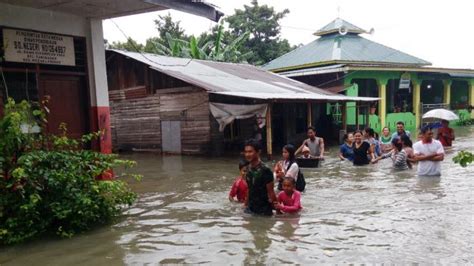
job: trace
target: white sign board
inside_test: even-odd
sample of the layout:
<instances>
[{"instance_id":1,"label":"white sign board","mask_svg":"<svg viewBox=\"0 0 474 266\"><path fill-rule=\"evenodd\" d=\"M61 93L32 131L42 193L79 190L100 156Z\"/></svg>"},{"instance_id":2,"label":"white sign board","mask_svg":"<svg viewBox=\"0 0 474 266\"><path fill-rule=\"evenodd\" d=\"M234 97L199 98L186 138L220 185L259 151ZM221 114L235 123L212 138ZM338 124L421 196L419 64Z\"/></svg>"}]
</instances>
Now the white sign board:
<instances>
[{"instance_id":1,"label":"white sign board","mask_svg":"<svg viewBox=\"0 0 474 266\"><path fill-rule=\"evenodd\" d=\"M4 57L5 61L12 62L59 65L74 66L75 64L75 58L73 37L45 33L11 29L3 29L3 37Z\"/></svg>"}]
</instances>

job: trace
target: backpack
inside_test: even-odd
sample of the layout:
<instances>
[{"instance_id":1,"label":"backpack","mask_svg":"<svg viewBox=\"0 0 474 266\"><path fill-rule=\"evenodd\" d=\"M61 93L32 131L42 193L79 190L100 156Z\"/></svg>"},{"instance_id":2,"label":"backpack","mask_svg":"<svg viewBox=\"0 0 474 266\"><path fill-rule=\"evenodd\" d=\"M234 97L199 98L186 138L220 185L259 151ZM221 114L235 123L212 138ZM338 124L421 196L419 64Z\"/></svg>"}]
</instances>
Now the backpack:
<instances>
[{"instance_id":1,"label":"backpack","mask_svg":"<svg viewBox=\"0 0 474 266\"><path fill-rule=\"evenodd\" d=\"M306 182L303 173L299 169L296 181L295 189L298 191L302 192L305 190ZM283 190L282 185L282 181L279 181L278 185L277 187L279 191ZM290 166L288 168L292 166L290 164Z\"/></svg>"}]
</instances>

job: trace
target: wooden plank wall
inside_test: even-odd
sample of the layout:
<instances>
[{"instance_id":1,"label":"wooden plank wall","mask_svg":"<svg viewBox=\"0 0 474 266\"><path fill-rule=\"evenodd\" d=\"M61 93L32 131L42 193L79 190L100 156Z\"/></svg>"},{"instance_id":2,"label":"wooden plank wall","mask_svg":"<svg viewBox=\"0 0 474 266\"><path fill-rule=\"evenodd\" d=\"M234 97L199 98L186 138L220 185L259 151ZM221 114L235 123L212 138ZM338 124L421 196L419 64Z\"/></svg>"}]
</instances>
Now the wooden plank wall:
<instances>
[{"instance_id":1,"label":"wooden plank wall","mask_svg":"<svg viewBox=\"0 0 474 266\"><path fill-rule=\"evenodd\" d=\"M206 154L210 150L211 132L211 121L212 117L209 108L209 98L207 92L193 87L184 87L170 90L157 91L157 94L151 95L144 98L134 99L126 99L111 101L111 114L112 134L114 149L123 150L152 150L161 151L161 120L174 121L181 121L181 142L183 154Z\"/></svg>"},{"instance_id":2,"label":"wooden plank wall","mask_svg":"<svg viewBox=\"0 0 474 266\"><path fill-rule=\"evenodd\" d=\"M208 153L211 136L211 129L209 103L209 97L206 91L198 89L182 93L173 93L161 94L160 99L160 116L162 120L181 121L181 136L182 154L203 154Z\"/></svg>"},{"instance_id":3,"label":"wooden plank wall","mask_svg":"<svg viewBox=\"0 0 474 266\"><path fill-rule=\"evenodd\" d=\"M149 150L161 150L160 96L158 95L151 95L145 98L131 99L119 101L110 101L111 115L112 136L113 146L115 150L132 150L136 149Z\"/></svg>"}]
</instances>

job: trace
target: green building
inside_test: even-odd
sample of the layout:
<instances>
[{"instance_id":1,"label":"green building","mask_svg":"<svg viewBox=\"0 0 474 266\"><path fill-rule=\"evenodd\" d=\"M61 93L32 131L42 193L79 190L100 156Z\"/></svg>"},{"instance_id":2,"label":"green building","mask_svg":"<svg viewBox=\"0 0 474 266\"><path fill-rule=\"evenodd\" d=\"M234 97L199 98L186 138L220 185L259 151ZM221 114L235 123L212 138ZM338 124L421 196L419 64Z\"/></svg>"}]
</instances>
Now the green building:
<instances>
[{"instance_id":1,"label":"green building","mask_svg":"<svg viewBox=\"0 0 474 266\"><path fill-rule=\"evenodd\" d=\"M371 33L344 20L338 18L313 34L320 37L308 44L298 48L266 64L263 68L299 81L334 92L354 96L380 97L379 103L368 106L358 106L354 103L348 103L344 105L328 105L327 113L333 115L334 119L345 127L352 128L360 124L366 124L377 130L387 125L391 130L395 129L397 121L403 121L408 128L418 128L421 122L421 115L428 110L435 108L446 108L457 111L462 121L474 118L474 112L471 107L474 103L474 69L454 69L429 67L432 63L367 39L360 35Z\"/></svg>"}]
</instances>

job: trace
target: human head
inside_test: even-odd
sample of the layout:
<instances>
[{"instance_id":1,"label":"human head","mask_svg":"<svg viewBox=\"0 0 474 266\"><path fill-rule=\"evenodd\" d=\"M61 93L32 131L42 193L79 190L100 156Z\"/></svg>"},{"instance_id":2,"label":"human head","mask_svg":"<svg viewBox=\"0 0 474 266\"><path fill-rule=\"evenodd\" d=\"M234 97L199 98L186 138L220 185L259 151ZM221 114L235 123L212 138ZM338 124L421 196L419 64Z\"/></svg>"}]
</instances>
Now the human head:
<instances>
[{"instance_id":1,"label":"human head","mask_svg":"<svg viewBox=\"0 0 474 266\"><path fill-rule=\"evenodd\" d=\"M445 120L441 120L441 123L443 127L448 127L449 125L449 121Z\"/></svg>"},{"instance_id":2,"label":"human head","mask_svg":"<svg viewBox=\"0 0 474 266\"><path fill-rule=\"evenodd\" d=\"M285 177L283 180L282 184L282 188L285 193L290 194L293 192L296 184L295 179L291 177Z\"/></svg>"},{"instance_id":3,"label":"human head","mask_svg":"<svg viewBox=\"0 0 474 266\"><path fill-rule=\"evenodd\" d=\"M310 154L310 150L309 147L305 146L304 146L302 150L303 156L304 154L307 158Z\"/></svg>"},{"instance_id":4,"label":"human head","mask_svg":"<svg viewBox=\"0 0 474 266\"><path fill-rule=\"evenodd\" d=\"M400 137L400 142L404 145L402 146L409 147L411 148L413 145L413 144L411 140L406 134L402 134Z\"/></svg>"},{"instance_id":5,"label":"human head","mask_svg":"<svg viewBox=\"0 0 474 266\"><path fill-rule=\"evenodd\" d=\"M241 176L245 176L247 169L248 161L242 160L239 163L239 169Z\"/></svg>"},{"instance_id":6,"label":"human head","mask_svg":"<svg viewBox=\"0 0 474 266\"><path fill-rule=\"evenodd\" d=\"M421 129L422 139L423 141L427 142L431 142L433 138L433 134L432 129L430 126L426 126Z\"/></svg>"},{"instance_id":7,"label":"human head","mask_svg":"<svg viewBox=\"0 0 474 266\"><path fill-rule=\"evenodd\" d=\"M403 145L401 139L397 138L393 138L391 143L393 147L399 151L401 151L403 147Z\"/></svg>"},{"instance_id":8,"label":"human head","mask_svg":"<svg viewBox=\"0 0 474 266\"><path fill-rule=\"evenodd\" d=\"M397 132L400 134L404 132L405 131L405 127L404 122L400 121L398 121L397 124Z\"/></svg>"},{"instance_id":9,"label":"human head","mask_svg":"<svg viewBox=\"0 0 474 266\"><path fill-rule=\"evenodd\" d=\"M388 127L384 127L382 131L382 133L384 137L388 137L390 133L390 131Z\"/></svg>"},{"instance_id":10,"label":"human head","mask_svg":"<svg viewBox=\"0 0 474 266\"><path fill-rule=\"evenodd\" d=\"M293 145L289 144L288 144L283 147L283 151L282 154L284 159L290 161L294 161L295 159L295 149Z\"/></svg>"},{"instance_id":11,"label":"human head","mask_svg":"<svg viewBox=\"0 0 474 266\"><path fill-rule=\"evenodd\" d=\"M361 131L359 130L358 130L354 132L354 142L357 143L361 143L362 141L363 135Z\"/></svg>"},{"instance_id":12,"label":"human head","mask_svg":"<svg viewBox=\"0 0 474 266\"><path fill-rule=\"evenodd\" d=\"M312 140L314 139L316 135L316 131L314 127L310 126L309 128L308 126L307 133L308 138L312 139Z\"/></svg>"},{"instance_id":13,"label":"human head","mask_svg":"<svg viewBox=\"0 0 474 266\"><path fill-rule=\"evenodd\" d=\"M260 158L261 147L259 142L253 139L247 140L244 146L244 155L245 159L249 162L252 162L256 160L259 160Z\"/></svg>"},{"instance_id":14,"label":"human head","mask_svg":"<svg viewBox=\"0 0 474 266\"><path fill-rule=\"evenodd\" d=\"M353 143L354 139L354 137L352 133L347 133L345 134L344 134L343 138L344 142L351 144Z\"/></svg>"},{"instance_id":15,"label":"human head","mask_svg":"<svg viewBox=\"0 0 474 266\"><path fill-rule=\"evenodd\" d=\"M365 136L366 138L370 138L375 137L375 133L373 129L369 127L368 127L364 130L365 132Z\"/></svg>"}]
</instances>

